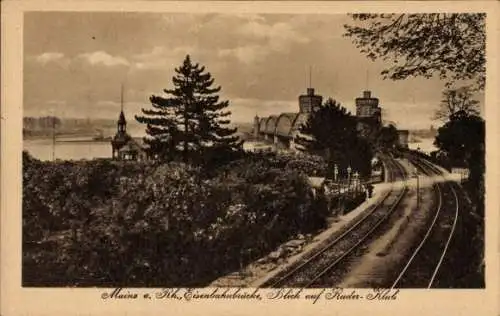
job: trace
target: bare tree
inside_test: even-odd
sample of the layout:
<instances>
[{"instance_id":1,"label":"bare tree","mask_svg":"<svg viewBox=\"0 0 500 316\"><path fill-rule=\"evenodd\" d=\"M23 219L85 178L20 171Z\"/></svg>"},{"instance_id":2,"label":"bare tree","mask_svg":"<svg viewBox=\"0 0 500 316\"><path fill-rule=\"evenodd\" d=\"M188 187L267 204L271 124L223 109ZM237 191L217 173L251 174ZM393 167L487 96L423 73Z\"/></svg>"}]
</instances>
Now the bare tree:
<instances>
[{"instance_id":1,"label":"bare tree","mask_svg":"<svg viewBox=\"0 0 500 316\"><path fill-rule=\"evenodd\" d=\"M434 118L441 120L445 122L449 120L452 115L458 112L462 112L468 115L479 115L479 102L473 98L473 91L470 86L465 86L460 88L452 89L448 89L443 91L443 98L440 103L439 107L436 112Z\"/></svg>"},{"instance_id":2,"label":"bare tree","mask_svg":"<svg viewBox=\"0 0 500 316\"><path fill-rule=\"evenodd\" d=\"M355 45L370 58L374 60L378 58L391 61L393 65L382 72L383 77L395 80L404 79L413 76L422 76L428 78L437 75L442 79L446 80L448 89L457 81L466 80L474 80L474 89L483 90L485 83L485 13L432 14L352 14L354 25L345 25L346 32L344 35L352 38Z\"/></svg>"}]
</instances>

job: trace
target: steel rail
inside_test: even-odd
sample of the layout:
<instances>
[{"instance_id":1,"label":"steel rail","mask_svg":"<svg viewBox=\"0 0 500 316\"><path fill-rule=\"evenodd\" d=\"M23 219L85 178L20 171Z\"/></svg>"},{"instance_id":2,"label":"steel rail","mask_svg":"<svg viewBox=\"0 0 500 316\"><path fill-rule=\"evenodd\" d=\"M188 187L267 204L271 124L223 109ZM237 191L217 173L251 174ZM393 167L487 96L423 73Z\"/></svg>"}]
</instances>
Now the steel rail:
<instances>
[{"instance_id":1,"label":"steel rail","mask_svg":"<svg viewBox=\"0 0 500 316\"><path fill-rule=\"evenodd\" d=\"M369 212L335 239L327 244L319 251L285 274L276 281L271 283L268 287L278 287L290 278L302 270L316 259L329 250L334 246L344 239L344 237L353 231L375 213L394 191L394 187L391 187L391 189L380 201L375 204ZM383 219L378 221L376 225L361 239L364 240L389 216L387 214ZM395 203L392 204L393 206L398 204L402 198L406 193L407 188L405 183L405 186ZM391 161L399 170L404 178L405 176L404 169L398 164ZM356 248L362 242L359 242L352 248ZM391 180L395 180L395 176L391 174ZM391 214L395 207L388 212ZM349 253L355 249L349 249ZM312 279L317 280L318 276ZM332 268L331 264L328 270ZM345 257L346 254L341 257ZM309 282L309 285L313 282ZM338 259L336 265L339 261Z\"/></svg>"},{"instance_id":2,"label":"steel rail","mask_svg":"<svg viewBox=\"0 0 500 316\"><path fill-rule=\"evenodd\" d=\"M431 232L434 225L437 220L438 217L442 207L442 195L439 186L434 187L438 193L437 195L438 197L438 204L437 211L429 228L424 236L424 237L415 250L410 258L392 285L391 288L395 288L405 274L409 267L412 263L415 258L419 253L421 248L422 248Z\"/></svg>"},{"instance_id":3,"label":"steel rail","mask_svg":"<svg viewBox=\"0 0 500 316\"><path fill-rule=\"evenodd\" d=\"M388 219L388 217L392 215L394 211L401 201L407 192L407 187L405 186L397 198L395 202L391 205L389 210L371 229L356 243L346 251L338 258L324 269L309 282L305 287L309 287L326 274L339 264L345 258L360 246L367 238L371 236L374 231L378 229L380 225Z\"/></svg>"},{"instance_id":4,"label":"steel rail","mask_svg":"<svg viewBox=\"0 0 500 316\"><path fill-rule=\"evenodd\" d=\"M452 226L444 248L439 260L433 273L428 285L428 288L431 288L434 282L440 268L447 252L451 241L453 236L455 232L456 226L458 220L459 212L459 202L457 193L455 189L452 185L448 185L451 190L455 199L455 214ZM432 167L432 169L436 170L438 169L433 166L429 164L428 165Z\"/></svg>"},{"instance_id":5,"label":"steel rail","mask_svg":"<svg viewBox=\"0 0 500 316\"><path fill-rule=\"evenodd\" d=\"M419 244L406 264L394 282L391 287L392 289L396 287L406 273L409 267L410 267L414 260L420 252L422 247L424 246L432 232L439 217L443 208L443 202L442 204L443 194L438 182L435 186L435 189L438 194L438 205L437 210L432 222L422 240ZM440 267L445 256L453 235L455 228L458 216L458 198L455 190L450 186L455 197L456 204L455 212L455 216L451 231L439 260L437 264L429 281L427 288L431 288ZM436 168L425 161L418 159L419 165L424 173L428 175L432 175L432 172L442 176L442 173ZM431 172L425 172L425 168L429 169L433 171Z\"/></svg>"}]
</instances>

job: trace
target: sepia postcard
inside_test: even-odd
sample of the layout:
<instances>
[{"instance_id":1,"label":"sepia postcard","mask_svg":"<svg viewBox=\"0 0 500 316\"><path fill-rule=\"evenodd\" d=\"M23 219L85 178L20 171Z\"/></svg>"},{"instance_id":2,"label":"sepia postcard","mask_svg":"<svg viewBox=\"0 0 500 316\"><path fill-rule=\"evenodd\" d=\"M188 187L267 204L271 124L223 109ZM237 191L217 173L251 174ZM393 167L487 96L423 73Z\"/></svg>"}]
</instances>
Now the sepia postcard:
<instances>
[{"instance_id":1,"label":"sepia postcard","mask_svg":"<svg viewBox=\"0 0 500 316\"><path fill-rule=\"evenodd\" d=\"M499 6L497 2L418 2L200 1L2 1L1 200L1 315L236 315L351 315L403 313L407 315L500 315L499 157L498 144Z\"/></svg>"}]
</instances>

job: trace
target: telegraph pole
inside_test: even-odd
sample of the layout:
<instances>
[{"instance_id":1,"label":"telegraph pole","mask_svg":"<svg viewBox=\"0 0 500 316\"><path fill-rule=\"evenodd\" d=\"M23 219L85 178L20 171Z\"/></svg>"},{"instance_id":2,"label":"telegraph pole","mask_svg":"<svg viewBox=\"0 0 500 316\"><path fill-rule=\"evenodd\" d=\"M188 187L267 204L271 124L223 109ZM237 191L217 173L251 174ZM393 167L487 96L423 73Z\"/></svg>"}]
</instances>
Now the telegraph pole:
<instances>
[{"instance_id":1,"label":"telegraph pole","mask_svg":"<svg viewBox=\"0 0 500 316\"><path fill-rule=\"evenodd\" d=\"M415 166L415 173L417 181L417 211L419 208L419 177L418 170Z\"/></svg>"},{"instance_id":2,"label":"telegraph pole","mask_svg":"<svg viewBox=\"0 0 500 316\"><path fill-rule=\"evenodd\" d=\"M123 109L124 95L124 86L122 82L121 85L121 99L120 97L121 110L123 113Z\"/></svg>"},{"instance_id":3,"label":"telegraph pole","mask_svg":"<svg viewBox=\"0 0 500 316\"><path fill-rule=\"evenodd\" d=\"M312 86L312 67L310 64L309 69L309 88L313 87Z\"/></svg>"}]
</instances>

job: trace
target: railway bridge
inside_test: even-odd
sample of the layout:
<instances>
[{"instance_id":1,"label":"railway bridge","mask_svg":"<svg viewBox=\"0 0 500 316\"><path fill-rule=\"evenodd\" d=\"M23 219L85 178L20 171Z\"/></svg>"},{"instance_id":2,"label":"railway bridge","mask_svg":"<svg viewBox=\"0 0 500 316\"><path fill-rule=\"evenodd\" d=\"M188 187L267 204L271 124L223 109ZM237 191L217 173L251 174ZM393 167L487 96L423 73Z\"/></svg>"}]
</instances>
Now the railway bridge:
<instances>
[{"instance_id":1,"label":"railway bridge","mask_svg":"<svg viewBox=\"0 0 500 316\"><path fill-rule=\"evenodd\" d=\"M321 106L324 98L320 95L315 94L314 88L308 88L306 94L300 95L298 99L299 103L299 112L287 112L264 117L255 116L253 124L253 135L254 139L272 143L275 149L283 149L296 150L297 146L295 142L296 137L299 133L300 126L307 121L312 112ZM378 130L382 127L381 109L379 105L379 99L372 96L370 91L364 91L362 97L355 98L356 108L357 129L363 137L368 137ZM399 135L400 146L407 147L408 135L408 131L398 131Z\"/></svg>"}]
</instances>

